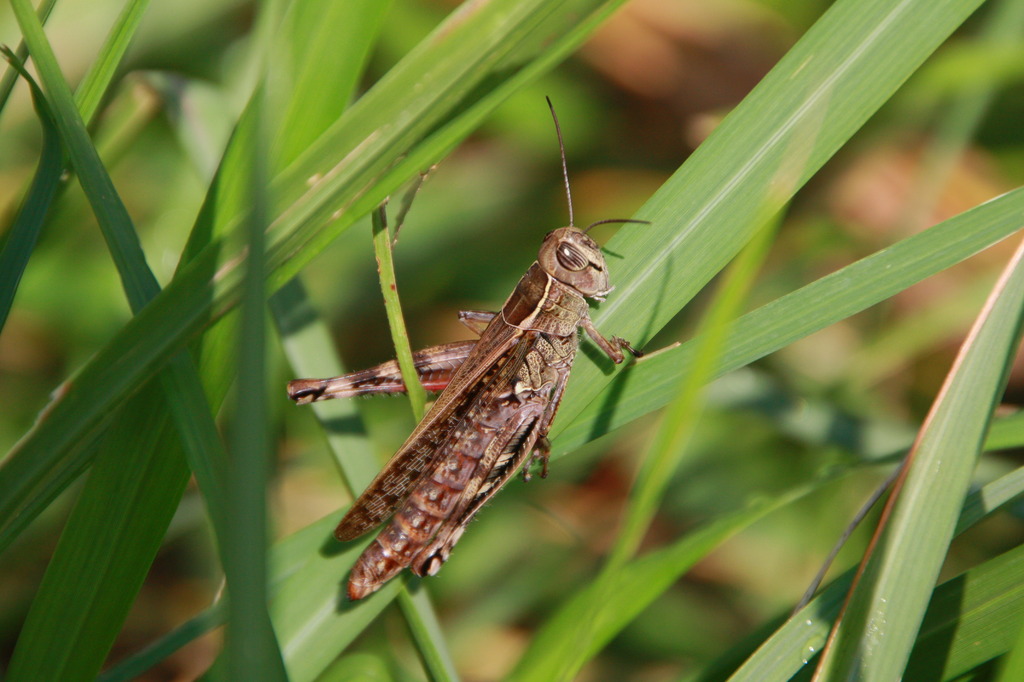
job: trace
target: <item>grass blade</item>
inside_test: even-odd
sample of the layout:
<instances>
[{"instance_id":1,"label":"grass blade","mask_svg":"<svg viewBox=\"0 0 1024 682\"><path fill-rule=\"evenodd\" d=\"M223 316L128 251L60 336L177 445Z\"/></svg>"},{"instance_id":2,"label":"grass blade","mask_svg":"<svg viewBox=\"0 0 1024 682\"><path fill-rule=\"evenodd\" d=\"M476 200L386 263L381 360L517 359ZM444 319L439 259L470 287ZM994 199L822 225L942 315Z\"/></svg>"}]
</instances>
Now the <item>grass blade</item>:
<instances>
[{"instance_id":1,"label":"grass blade","mask_svg":"<svg viewBox=\"0 0 1024 682\"><path fill-rule=\"evenodd\" d=\"M0 331L4 326L22 276L59 186L62 169L62 156L59 135L44 96L39 87L23 67L17 57L8 48L2 47L3 54L10 64L12 73L21 74L30 86L33 104L41 125L43 137L39 163L28 192L7 235L0 253Z\"/></svg>"},{"instance_id":2,"label":"grass blade","mask_svg":"<svg viewBox=\"0 0 1024 682\"><path fill-rule=\"evenodd\" d=\"M832 621L838 613L845 593L849 588L854 573L850 570L835 580L801 611L771 624L767 634L763 633L753 642L738 646L736 650L728 652L709 669L694 678L703 682L712 682L728 678L732 682L765 682L788 680L798 673L822 648ZM1007 508L1024 493L1024 469L1019 469L968 495L956 527L956 534L960 535L980 522Z\"/></svg>"},{"instance_id":3,"label":"grass blade","mask_svg":"<svg viewBox=\"0 0 1024 682\"><path fill-rule=\"evenodd\" d=\"M885 525L877 553L868 559L862 581L854 590L847 617L838 625L834 647L826 650L819 669L823 679L889 680L901 676L954 530L954 526L994 409L1001 397L1020 335L1024 305L1024 243L997 284L964 345L920 433L905 467L903 487L898 486L886 509L892 513L891 522Z\"/></svg>"},{"instance_id":4,"label":"grass blade","mask_svg":"<svg viewBox=\"0 0 1024 682\"><path fill-rule=\"evenodd\" d=\"M426 400L426 392L419 380L415 367L408 335L401 309L397 288L392 249L392 239L387 223L384 205L372 213L374 250L377 261L380 285L397 359L410 401L414 417L418 422L423 418Z\"/></svg>"},{"instance_id":5,"label":"grass blade","mask_svg":"<svg viewBox=\"0 0 1024 682\"><path fill-rule=\"evenodd\" d=\"M120 66L133 38L136 34L149 0L129 0L118 17L96 59L91 65L75 94L75 102L82 119L87 122L92 121Z\"/></svg>"},{"instance_id":6,"label":"grass blade","mask_svg":"<svg viewBox=\"0 0 1024 682\"><path fill-rule=\"evenodd\" d=\"M229 592L227 611L228 621L225 650L229 680L286 680L287 676L268 613L267 576L268 519L266 498L271 467L267 421L265 359L266 350L264 315L264 238L267 218L265 201L267 164L261 135L257 135L250 150L250 201L253 209L249 218L246 266L238 343L238 388L232 427L231 476L227 482L228 510L232 523L227 535L221 537L222 559ZM258 130L261 106L257 100L256 113Z\"/></svg>"},{"instance_id":7,"label":"grass blade","mask_svg":"<svg viewBox=\"0 0 1024 682\"><path fill-rule=\"evenodd\" d=\"M389 187L376 182L379 173L393 162L396 145L404 150L430 131L436 132L405 163L448 148L470 129L450 124L438 133L436 126L446 116L460 116L463 121L475 121L497 104L498 95L462 110L462 97L493 74L500 74L492 93L509 93L499 88L509 76L507 59L521 59L529 65L514 72L534 77L567 53L609 10L592 0L560 3L532 0L526 3L495 2L466 18L458 16L438 29L439 40L428 40L354 107L273 184L275 221L268 235L268 267L272 289L281 286L333 237L397 186L398 180L388 175ZM76 375L70 389L50 406L46 417L17 444L0 471L0 525L9 523L15 509L31 496L31 490L46 473L64 467L68 448L108 420L113 406L139 388L140 383L196 333L224 316L238 300L241 260L221 235L236 228L246 204L221 199L236 196L232 178L215 185L195 230L197 241L187 249L186 263L166 289ZM428 68L438 88L406 87L419 82ZM253 134L242 124L234 139ZM553 44L537 37L550 34L559 36ZM512 54L497 45L517 45ZM208 246L201 245L211 234L216 235ZM310 189L309 178L321 178ZM398 128L384 121L400 121Z\"/></svg>"},{"instance_id":8,"label":"grass blade","mask_svg":"<svg viewBox=\"0 0 1024 682\"><path fill-rule=\"evenodd\" d=\"M1018 231L1024 214L1024 189L1018 189L1001 196L862 259L741 317L734 325L714 375L720 375L739 368L830 325L880 302L933 274L937 273ZM571 423L556 421L554 430L559 432L555 445L560 455L667 403L679 378L692 370L694 340L677 348L653 356L623 373Z\"/></svg>"},{"instance_id":9,"label":"grass blade","mask_svg":"<svg viewBox=\"0 0 1024 682\"><path fill-rule=\"evenodd\" d=\"M653 223L654 229L618 233L606 247L623 257L611 268L617 293L594 315L597 327L644 344L729 261L751 237L759 215L775 213L852 135L980 4L972 0L888 0L850 1L836 2L814 25L636 215ZM607 366L578 362L555 428L559 432L574 421L611 379Z\"/></svg>"}]
</instances>

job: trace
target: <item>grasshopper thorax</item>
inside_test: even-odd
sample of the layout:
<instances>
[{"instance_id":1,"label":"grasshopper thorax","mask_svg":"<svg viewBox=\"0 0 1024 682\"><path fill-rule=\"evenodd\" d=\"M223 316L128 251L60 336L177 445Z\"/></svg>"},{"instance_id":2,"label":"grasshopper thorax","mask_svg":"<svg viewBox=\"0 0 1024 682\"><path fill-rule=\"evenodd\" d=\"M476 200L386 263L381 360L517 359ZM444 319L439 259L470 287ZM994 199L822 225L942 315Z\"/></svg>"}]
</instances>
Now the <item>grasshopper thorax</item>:
<instances>
[{"instance_id":1,"label":"grasshopper thorax","mask_svg":"<svg viewBox=\"0 0 1024 682\"><path fill-rule=\"evenodd\" d=\"M597 243L580 229L572 225L554 230L546 235L538 255L538 263L546 273L560 282L571 287L586 297L601 300L611 290L604 257Z\"/></svg>"}]
</instances>

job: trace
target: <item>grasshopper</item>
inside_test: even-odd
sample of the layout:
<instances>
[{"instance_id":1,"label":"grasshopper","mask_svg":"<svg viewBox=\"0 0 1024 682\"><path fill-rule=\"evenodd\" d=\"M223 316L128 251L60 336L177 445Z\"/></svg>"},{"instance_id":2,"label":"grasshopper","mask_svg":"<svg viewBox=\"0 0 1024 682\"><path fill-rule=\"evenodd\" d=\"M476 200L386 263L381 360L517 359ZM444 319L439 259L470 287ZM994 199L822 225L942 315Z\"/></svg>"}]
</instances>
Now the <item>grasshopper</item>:
<instances>
[{"instance_id":1,"label":"grasshopper","mask_svg":"<svg viewBox=\"0 0 1024 682\"><path fill-rule=\"evenodd\" d=\"M480 336L478 340L452 343L421 350L413 355L418 376L427 390L443 392L399 450L347 512L334 533L341 542L356 539L392 517L389 524L357 560L348 578L348 598L355 601L372 593L408 566L417 576L436 575L475 513L522 467L526 481L532 464L542 462L542 478L547 472L550 444L546 438L562 397L579 344L580 326L614 363L622 363L624 349L639 357L640 353L619 337L604 338L590 320L587 298L602 301L612 289L601 248L586 232L595 225L610 222L644 222L628 220L604 220L582 230L574 226L564 146L556 114L551 106L561 154L571 224L546 234L538 255L498 313L462 311L459 320ZM406 390L396 361L390 361L376 367L330 379L299 379L288 383L288 396L299 405L327 399Z\"/></svg>"}]
</instances>

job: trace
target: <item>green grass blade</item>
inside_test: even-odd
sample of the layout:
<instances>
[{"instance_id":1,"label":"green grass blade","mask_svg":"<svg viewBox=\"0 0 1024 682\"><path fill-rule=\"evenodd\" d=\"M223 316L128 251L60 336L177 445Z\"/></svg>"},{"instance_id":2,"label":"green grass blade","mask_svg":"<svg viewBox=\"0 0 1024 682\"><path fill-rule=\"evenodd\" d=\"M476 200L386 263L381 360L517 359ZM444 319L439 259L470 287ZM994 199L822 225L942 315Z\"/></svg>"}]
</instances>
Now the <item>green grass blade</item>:
<instances>
[{"instance_id":1,"label":"green grass blade","mask_svg":"<svg viewBox=\"0 0 1024 682\"><path fill-rule=\"evenodd\" d=\"M774 624L774 630L760 636L757 643L743 645L721 657L711 668L694 678L703 682L712 682L728 678L732 682L767 682L789 680L817 655L824 643L831 623L838 612L853 575L852 569L835 580L801 611ZM1017 469L968 496L955 531L957 536L997 513L1004 510L1024 493L1024 469Z\"/></svg>"},{"instance_id":2,"label":"green grass blade","mask_svg":"<svg viewBox=\"0 0 1024 682\"><path fill-rule=\"evenodd\" d=\"M877 552L870 558L861 583L855 588L847 616L840 624L834 648L827 650L821 669L827 679L891 680L902 674L954 530L954 526L995 406L999 402L1020 336L1024 307L1024 248L1023 244L1002 276L969 335L922 429L908 462L904 483L891 507L893 515L883 531Z\"/></svg>"},{"instance_id":3,"label":"green grass blade","mask_svg":"<svg viewBox=\"0 0 1024 682\"><path fill-rule=\"evenodd\" d=\"M409 584L414 580L406 580L398 594L397 599L405 617L413 640L416 644L420 656L431 678L435 680L452 681L460 680L453 659L445 643L445 635L429 595L420 582L415 580L416 586L410 589Z\"/></svg>"},{"instance_id":4,"label":"green grass blade","mask_svg":"<svg viewBox=\"0 0 1024 682\"><path fill-rule=\"evenodd\" d=\"M577 656L583 660L591 658L634 618L712 549L739 531L793 500L795 496L786 495L769 503L761 503L713 522L666 547L655 550L626 564L612 576L611 585L599 580L583 587L567 599L539 631L509 679L518 681L568 679L565 666L567 649L575 650L576 636L582 628L587 628L589 637L577 645L582 647Z\"/></svg>"},{"instance_id":5,"label":"green grass blade","mask_svg":"<svg viewBox=\"0 0 1024 682\"><path fill-rule=\"evenodd\" d=\"M4 46L3 53L11 67L11 73L21 73L30 87L33 104L41 125L43 137L39 163L27 194L5 238L0 256L0 331L4 327L20 281L59 186L62 169L62 154L59 135L44 96L39 87L24 69L16 56Z\"/></svg>"},{"instance_id":6,"label":"green grass blade","mask_svg":"<svg viewBox=\"0 0 1024 682\"><path fill-rule=\"evenodd\" d=\"M648 529L674 472L677 468L700 412L701 391L710 378L716 366L731 324L742 307L774 236L777 223L773 221L765 225L727 271L721 287L700 326L695 349L694 370L681 378L676 394L668 405L641 468L625 514L625 519L608 560L608 565L611 569L635 553Z\"/></svg>"},{"instance_id":7,"label":"green grass blade","mask_svg":"<svg viewBox=\"0 0 1024 682\"><path fill-rule=\"evenodd\" d=\"M392 249L392 239L386 220L384 205L372 213L374 251L378 265L379 280L390 330L402 378L409 397L414 417L417 421L422 420L426 401L426 392L419 379L414 363L408 334L399 300Z\"/></svg>"},{"instance_id":8,"label":"green grass blade","mask_svg":"<svg viewBox=\"0 0 1024 682\"><path fill-rule=\"evenodd\" d=\"M264 263L264 240L267 221L266 190L267 162L261 136L257 135L249 152L251 213L249 218L246 265L238 342L238 387L232 426L231 470L226 489L229 517L233 521L226 535L219 537L223 564L229 591L225 653L229 680L286 680L287 676L268 613L267 555L268 539L267 492L271 469L271 453L267 431ZM258 101L255 109L258 121L261 107Z\"/></svg>"},{"instance_id":9,"label":"green grass blade","mask_svg":"<svg viewBox=\"0 0 1024 682\"><path fill-rule=\"evenodd\" d=\"M594 316L598 328L644 344L735 255L752 234L758 215L778 209L807 181L981 3L972 0L868 0L836 1L636 215L654 223L651 229L618 232L606 248L622 257L609 265L616 291ZM611 379L606 366L578 362L555 427L558 431L574 421Z\"/></svg>"},{"instance_id":10,"label":"green grass blade","mask_svg":"<svg viewBox=\"0 0 1024 682\"><path fill-rule=\"evenodd\" d=\"M44 87L49 94L56 121L80 181L99 223L122 281L128 301L137 314L161 289L147 264L131 220L90 140L84 124L36 16L26 1L17 0L12 4ZM184 439L193 469L200 480L216 524L223 526L225 516L218 506L223 496L216 493L222 486L223 476L219 471L224 459L218 436L197 375L188 355L179 355L162 376L163 385L168 392L168 405ZM42 472L37 463L32 472L23 472L22 480L38 483ZM20 500L10 499L12 505Z\"/></svg>"},{"instance_id":11,"label":"green grass blade","mask_svg":"<svg viewBox=\"0 0 1024 682\"><path fill-rule=\"evenodd\" d=\"M1024 629L1018 625L1019 631L1015 642L1010 650L1009 655L1004 659L997 682L1011 682L1024 676ZM1024 579L1017 579L1016 585L1024 584Z\"/></svg>"},{"instance_id":12,"label":"green grass blade","mask_svg":"<svg viewBox=\"0 0 1024 682\"><path fill-rule=\"evenodd\" d=\"M2 329L21 275L45 217L58 191L62 162L59 138L53 118L42 94L34 80L27 78L32 93L33 103L43 127L43 148L38 168L22 209L11 229L5 244L4 254L0 254L0 329ZM148 0L133 0L125 9L100 54L83 81L76 95L76 102L83 120L87 122L92 120L134 33ZM0 84L0 111L5 104L20 69L12 68ZM41 25L45 23L55 2L50 1L42 4L37 12ZM23 44L18 51L18 61L22 63L28 50Z\"/></svg>"},{"instance_id":13,"label":"green grass blade","mask_svg":"<svg viewBox=\"0 0 1024 682\"><path fill-rule=\"evenodd\" d=\"M43 95L35 81L23 73L30 86L34 106L43 128L43 146L39 165L21 210L13 225L5 242L4 251L0 256L0 330L6 320L17 286L46 215L59 190L62 159L59 137L54 120ZM87 122L92 120L122 58L148 0L135 0L128 5L118 21L110 38L79 89L76 101L83 119ZM13 66L0 84L0 110L4 106L20 69ZM39 9L40 24L44 24L55 2L46 2ZM7 59L15 58L21 64L28 50L20 45L18 58L6 51Z\"/></svg>"},{"instance_id":14,"label":"green grass blade","mask_svg":"<svg viewBox=\"0 0 1024 682\"><path fill-rule=\"evenodd\" d=\"M297 378L338 376L346 372L339 358L329 329L312 304L300 279L296 278L289 282L270 298L270 307L280 334L284 352L289 364ZM360 491L372 481L378 470L378 464L373 449L369 443L356 401L346 400L317 401L310 405L327 438L329 450L349 491Z\"/></svg>"},{"instance_id":15,"label":"green grass blade","mask_svg":"<svg viewBox=\"0 0 1024 682\"><path fill-rule=\"evenodd\" d=\"M1001 196L858 261L745 315L737 321L727 341L716 376L737 369L836 322L857 313L974 254L1019 230L1024 209L1024 189L1018 189ZM694 342L690 341L677 348L651 357L624 372L570 424L562 427L554 444L558 453L564 453L667 403L679 378L689 372L693 361ZM554 432L562 422L556 422Z\"/></svg>"},{"instance_id":16,"label":"green grass blade","mask_svg":"<svg viewBox=\"0 0 1024 682\"><path fill-rule=\"evenodd\" d=\"M115 22L106 40L75 93L75 102L82 119L88 123L93 120L106 93L138 29L149 0L129 0Z\"/></svg>"},{"instance_id":17,"label":"green grass blade","mask_svg":"<svg viewBox=\"0 0 1024 682\"><path fill-rule=\"evenodd\" d=\"M623 608L618 597L624 593L635 599L637 585L667 589L678 575L673 569L664 570L663 575L669 580L637 579L627 580L625 563L634 555L647 532L673 475L682 459L700 413L703 388L718 361L718 355L732 321L741 309L775 234L776 221L762 222L762 228L729 268L701 325L694 371L681 378L674 397L665 411L643 461L623 516L622 524L601 574L589 589L587 598L573 601L574 613L560 611L554 619L561 624L537 640L523 659L545 661L523 678L572 680L588 659L597 653L613 634L626 625L659 592L650 590L648 600L636 599L629 608Z\"/></svg>"},{"instance_id":18,"label":"green grass blade","mask_svg":"<svg viewBox=\"0 0 1024 682\"><path fill-rule=\"evenodd\" d=\"M903 678L909 680L953 680L1008 650L1014 644L1015 626L1024 616L1024 591L1021 587L1024 574L1024 549L1019 547L971 569L939 586L932 595ZM806 608L783 625L729 681L783 682L788 680L816 654L827 633L828 623L838 612L851 575L840 579L815 601L813 608ZM696 678L705 682L725 678L713 673Z\"/></svg>"},{"instance_id":19,"label":"green grass blade","mask_svg":"<svg viewBox=\"0 0 1024 682\"><path fill-rule=\"evenodd\" d=\"M308 2L294 7L284 30L288 40L284 50L290 58L270 76L271 99L287 102L280 117L282 131L276 141L271 163L283 166L295 159L343 113L362 75L366 60L384 24L384 18L392 3L373 0L341 3L328 1ZM295 277L269 298L270 308L280 334L286 357L297 377L321 377L342 375L344 371L328 329L309 300L303 283ZM331 452L350 491L362 490L376 474L376 462L354 401L324 401L309 405L326 432ZM324 82L334 85L325 89Z\"/></svg>"},{"instance_id":20,"label":"green grass blade","mask_svg":"<svg viewBox=\"0 0 1024 682\"><path fill-rule=\"evenodd\" d=\"M936 589L930 601L904 675L905 680L957 679L979 666L1008 651L1014 644L1017 626L1024 621L1024 547L1019 546L945 582Z\"/></svg>"},{"instance_id":21,"label":"green grass blade","mask_svg":"<svg viewBox=\"0 0 1024 682\"><path fill-rule=\"evenodd\" d=\"M7 672L7 680L86 680L94 678L107 654L161 542L189 476L180 448L171 456L152 456L162 438L177 444L171 431L159 428L164 403L160 386L154 381L135 397L131 426L112 430L104 439L86 485L68 521L18 638ZM124 453L135 453L130 467L126 466Z\"/></svg>"},{"instance_id":22,"label":"green grass blade","mask_svg":"<svg viewBox=\"0 0 1024 682\"><path fill-rule=\"evenodd\" d=\"M155 554L188 476L176 449L151 439L154 434L174 438L162 428L158 417L166 410L147 396L136 396L137 400L116 415L133 425L117 431L101 445L97 461L103 463L90 476L34 601L12 660L12 679L72 679L93 677L100 667ZM51 97L57 124L117 265L130 304L137 311L160 290L147 266L131 222L93 146L36 17L24 3L17 3L14 8L42 80ZM198 376L187 354L176 356L153 389L169 397L169 406L181 428L195 472L204 483L204 492L216 493L217 485L211 474L220 458L220 444ZM215 522L223 524L224 514L218 512L218 496L208 499ZM42 473L52 481L67 481L68 469ZM76 583L79 599L68 599L65 588ZM81 558L101 551L103 560L81 562ZM116 439L119 433L132 434L130 447ZM125 466L124 453L134 454L134 467ZM135 429L145 420L150 427L142 433ZM47 647L48 655L38 656L40 646ZM134 410L147 409L146 419ZM42 479L29 476L37 485ZM29 500L29 508L39 507Z\"/></svg>"},{"instance_id":23,"label":"green grass blade","mask_svg":"<svg viewBox=\"0 0 1024 682\"><path fill-rule=\"evenodd\" d=\"M310 146L345 110L363 73L370 51L384 25L384 20L392 4L391 0L379 1L358 0L347 2L307 2L291 8L284 31L285 46L268 83L270 100L286 103L275 128L279 131L272 150L271 163L275 169L284 168Z\"/></svg>"},{"instance_id":24,"label":"green grass blade","mask_svg":"<svg viewBox=\"0 0 1024 682\"><path fill-rule=\"evenodd\" d=\"M0 113L4 110L16 83L19 75L18 71L12 68L7 71L0 80ZM52 10L56 3L56 0L43 0L38 7L37 12L40 23L45 26ZM14 51L18 62L23 64L28 56L28 50L23 40Z\"/></svg>"},{"instance_id":25,"label":"green grass blade","mask_svg":"<svg viewBox=\"0 0 1024 682\"><path fill-rule=\"evenodd\" d=\"M128 300L134 311L138 311L159 292L159 286L149 270L130 219L112 184L94 147L91 143L83 120L78 111L37 17L27 1L13 0L12 6L39 74L41 83L49 98L57 126L102 229L122 281Z\"/></svg>"},{"instance_id":26,"label":"green grass blade","mask_svg":"<svg viewBox=\"0 0 1024 682\"><path fill-rule=\"evenodd\" d=\"M1017 413L995 420L990 428L986 442L986 449L993 450L1009 449L1019 447L1024 443L1024 412L1018 411Z\"/></svg>"},{"instance_id":27,"label":"green grass blade","mask_svg":"<svg viewBox=\"0 0 1024 682\"><path fill-rule=\"evenodd\" d=\"M501 77L487 84L496 91L509 75L510 59L549 67L580 40L608 10L594 11L600 4L582 0L562 4L533 0L527 3L493 3L466 17L457 16L438 29L438 40L428 40L350 110L273 184L272 195L281 198L273 210L278 215L268 236L268 264L273 288L282 284L342 229L398 185L375 184L379 171L392 163L396 146L406 148L435 127L438 121L462 111L462 97L493 74ZM71 445L109 419L111 407L133 391L194 334L223 316L237 301L240 282L238 253L218 236L207 246L201 246L203 236L220 235L237 225L245 203L221 203L221 196L235 196L236 179L226 176L216 184L195 232L200 239L187 249L189 260L168 287L77 374L70 390L50 406L46 419L30 431L16 446L0 471L0 523L6 523L44 473L59 467ZM433 135L417 153L440 152L454 144L453 134L469 130L448 125L443 136ZM496 97L458 113L468 121L497 105ZM421 80L428 69L436 88L410 87ZM252 134L242 126L235 138ZM546 35L559 36L554 43L546 43ZM511 53L499 46L516 45ZM321 179L310 187L309 178Z\"/></svg>"}]
</instances>

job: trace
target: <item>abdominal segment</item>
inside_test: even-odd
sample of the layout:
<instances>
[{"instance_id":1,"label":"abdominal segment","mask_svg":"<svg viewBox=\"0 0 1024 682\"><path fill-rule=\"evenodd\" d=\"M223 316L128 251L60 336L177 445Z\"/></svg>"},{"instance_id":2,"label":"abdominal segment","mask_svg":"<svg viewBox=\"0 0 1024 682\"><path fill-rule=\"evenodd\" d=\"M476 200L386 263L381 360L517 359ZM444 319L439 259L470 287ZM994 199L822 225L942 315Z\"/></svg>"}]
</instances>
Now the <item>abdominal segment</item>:
<instances>
[{"instance_id":1,"label":"abdominal segment","mask_svg":"<svg viewBox=\"0 0 1024 682\"><path fill-rule=\"evenodd\" d=\"M448 519L477 467L479 460L461 453L454 453L432 471L432 476L417 485L386 527L360 557L351 572L348 589L349 598L355 600L375 591L384 583L412 563L416 554L431 542L443 522ZM413 572L423 576L419 566L413 565Z\"/></svg>"}]
</instances>

